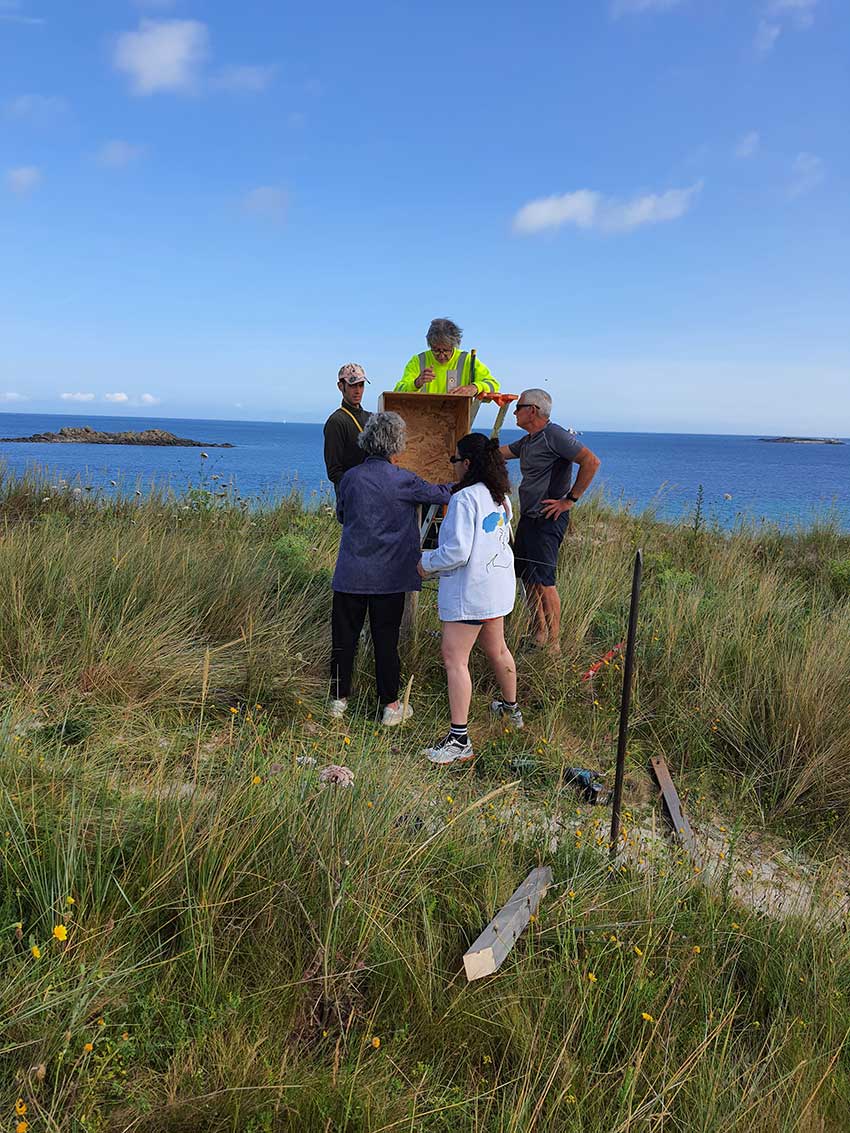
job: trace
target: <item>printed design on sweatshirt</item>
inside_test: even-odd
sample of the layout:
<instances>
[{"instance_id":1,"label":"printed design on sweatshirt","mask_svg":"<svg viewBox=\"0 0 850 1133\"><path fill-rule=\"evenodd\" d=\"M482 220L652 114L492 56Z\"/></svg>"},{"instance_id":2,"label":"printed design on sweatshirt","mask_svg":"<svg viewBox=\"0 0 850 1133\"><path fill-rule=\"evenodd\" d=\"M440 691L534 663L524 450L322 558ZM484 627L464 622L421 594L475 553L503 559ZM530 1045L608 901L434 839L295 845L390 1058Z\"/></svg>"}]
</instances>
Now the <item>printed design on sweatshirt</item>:
<instances>
[{"instance_id":1,"label":"printed design on sweatshirt","mask_svg":"<svg viewBox=\"0 0 850 1133\"><path fill-rule=\"evenodd\" d=\"M512 569L512 558L509 542L509 527L506 513L502 510L492 512L485 516L482 522L482 527L486 534L496 533L499 545L498 549L492 557L486 563L487 572L497 569Z\"/></svg>"}]
</instances>

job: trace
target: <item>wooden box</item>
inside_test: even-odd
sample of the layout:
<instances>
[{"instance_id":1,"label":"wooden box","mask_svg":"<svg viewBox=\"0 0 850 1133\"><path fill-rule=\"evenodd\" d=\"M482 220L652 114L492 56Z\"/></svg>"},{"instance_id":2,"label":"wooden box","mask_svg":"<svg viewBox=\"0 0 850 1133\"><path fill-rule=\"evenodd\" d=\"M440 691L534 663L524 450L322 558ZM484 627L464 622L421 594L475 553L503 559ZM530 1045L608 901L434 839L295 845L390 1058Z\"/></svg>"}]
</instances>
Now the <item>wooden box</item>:
<instances>
[{"instance_id":1,"label":"wooden box","mask_svg":"<svg viewBox=\"0 0 850 1133\"><path fill-rule=\"evenodd\" d=\"M443 483L455 480L455 470L449 459L454 454L458 440L471 431L472 423L478 403L470 396L419 393L385 392L381 398L381 409L398 413L407 424L407 447L396 463L430 482Z\"/></svg>"}]
</instances>

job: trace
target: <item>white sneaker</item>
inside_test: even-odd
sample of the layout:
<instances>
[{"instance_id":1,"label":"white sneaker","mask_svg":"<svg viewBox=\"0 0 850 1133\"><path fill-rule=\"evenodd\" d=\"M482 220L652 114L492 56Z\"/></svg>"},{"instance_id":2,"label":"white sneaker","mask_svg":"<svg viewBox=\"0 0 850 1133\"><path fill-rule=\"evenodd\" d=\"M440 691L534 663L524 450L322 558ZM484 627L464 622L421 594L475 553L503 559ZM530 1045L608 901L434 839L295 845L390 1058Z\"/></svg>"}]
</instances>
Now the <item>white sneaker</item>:
<instances>
[{"instance_id":1,"label":"white sneaker","mask_svg":"<svg viewBox=\"0 0 850 1133\"><path fill-rule=\"evenodd\" d=\"M394 708L388 705L384 709L382 719L382 724L388 727L395 726L412 717L413 713L413 709L412 705L399 704L398 708Z\"/></svg>"},{"instance_id":2,"label":"white sneaker","mask_svg":"<svg viewBox=\"0 0 850 1133\"><path fill-rule=\"evenodd\" d=\"M519 730L524 729L524 722L521 710L518 707L511 711L505 708L502 700L498 699L491 702L490 711L493 716L498 718L507 719L514 729Z\"/></svg>"},{"instance_id":3,"label":"white sneaker","mask_svg":"<svg viewBox=\"0 0 850 1133\"><path fill-rule=\"evenodd\" d=\"M433 748L427 749L422 753L432 763L440 765L446 765L458 762L467 762L474 758L474 753L471 743L461 744L449 734Z\"/></svg>"},{"instance_id":4,"label":"white sneaker","mask_svg":"<svg viewBox=\"0 0 850 1133\"><path fill-rule=\"evenodd\" d=\"M344 698L345 699L332 699L330 702L330 709L329 709L331 718L338 719L343 717L347 709L348 699Z\"/></svg>"}]
</instances>

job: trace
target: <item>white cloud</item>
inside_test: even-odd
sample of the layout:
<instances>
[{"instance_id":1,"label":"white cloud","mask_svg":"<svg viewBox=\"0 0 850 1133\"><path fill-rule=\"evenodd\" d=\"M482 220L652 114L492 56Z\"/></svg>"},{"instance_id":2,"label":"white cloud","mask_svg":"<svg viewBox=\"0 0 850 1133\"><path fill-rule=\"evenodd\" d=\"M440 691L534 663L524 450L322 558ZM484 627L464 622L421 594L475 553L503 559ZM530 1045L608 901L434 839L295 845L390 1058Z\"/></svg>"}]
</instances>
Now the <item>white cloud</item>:
<instances>
[{"instance_id":1,"label":"white cloud","mask_svg":"<svg viewBox=\"0 0 850 1133\"><path fill-rule=\"evenodd\" d=\"M160 398L148 393L143 393L139 400L142 405L151 406L156 405L160 403Z\"/></svg>"},{"instance_id":2,"label":"white cloud","mask_svg":"<svg viewBox=\"0 0 850 1133\"><path fill-rule=\"evenodd\" d=\"M0 402L11 403L26 401L29 399L25 395L12 391L7 391L0 394Z\"/></svg>"},{"instance_id":3,"label":"white cloud","mask_svg":"<svg viewBox=\"0 0 850 1133\"><path fill-rule=\"evenodd\" d=\"M129 396L123 392L116 392L114 393L106 393L104 397L106 401L116 403L125 403L129 401Z\"/></svg>"},{"instance_id":4,"label":"white cloud","mask_svg":"<svg viewBox=\"0 0 850 1133\"><path fill-rule=\"evenodd\" d=\"M273 65L232 65L224 67L211 81L213 88L236 92L257 92L267 89L274 80L277 68Z\"/></svg>"},{"instance_id":5,"label":"white cloud","mask_svg":"<svg viewBox=\"0 0 850 1133\"><path fill-rule=\"evenodd\" d=\"M40 169L35 166L22 166L8 170L6 177L6 183L8 188L17 195L24 196L35 190L41 184L42 176Z\"/></svg>"},{"instance_id":6,"label":"white cloud","mask_svg":"<svg viewBox=\"0 0 850 1133\"><path fill-rule=\"evenodd\" d=\"M86 392L64 392L60 394L61 399L66 401L83 402L87 402L95 400L95 394Z\"/></svg>"},{"instance_id":7,"label":"white cloud","mask_svg":"<svg viewBox=\"0 0 850 1133\"><path fill-rule=\"evenodd\" d=\"M755 49L759 54L766 55L772 50L786 23L790 22L800 28L809 28L813 23L818 0L768 0L764 10L766 14L759 22L754 41Z\"/></svg>"},{"instance_id":8,"label":"white cloud","mask_svg":"<svg viewBox=\"0 0 850 1133\"><path fill-rule=\"evenodd\" d=\"M768 7L769 12L776 17L788 16L793 17L800 26L810 26L814 19L814 15L818 0L771 0Z\"/></svg>"},{"instance_id":9,"label":"white cloud","mask_svg":"<svg viewBox=\"0 0 850 1133\"><path fill-rule=\"evenodd\" d=\"M753 130L743 135L736 144L735 151L735 156L740 159L746 159L755 155L759 148L760 144L760 134Z\"/></svg>"},{"instance_id":10,"label":"white cloud","mask_svg":"<svg viewBox=\"0 0 850 1133\"><path fill-rule=\"evenodd\" d=\"M283 220L288 204L288 195L284 189L273 186L260 186L248 192L244 197L243 206L247 212L279 221Z\"/></svg>"},{"instance_id":11,"label":"white cloud","mask_svg":"<svg viewBox=\"0 0 850 1133\"><path fill-rule=\"evenodd\" d=\"M671 9L679 5L683 0L612 0L611 13L615 18L622 15L637 14L648 12L663 11Z\"/></svg>"},{"instance_id":12,"label":"white cloud","mask_svg":"<svg viewBox=\"0 0 850 1133\"><path fill-rule=\"evenodd\" d=\"M583 189L571 193L534 200L521 207L514 217L513 226L515 232L521 235L528 235L569 224L581 229L594 229L607 234L630 232L639 227L678 219L688 211L702 187L701 181L685 189L672 189L660 194L648 194L623 201L606 197L595 191Z\"/></svg>"},{"instance_id":13,"label":"white cloud","mask_svg":"<svg viewBox=\"0 0 850 1133\"><path fill-rule=\"evenodd\" d=\"M122 33L117 39L113 61L115 68L129 76L133 93L147 95L165 91L190 92L198 89L202 67L209 54L209 34L206 25L198 21L177 19L156 21L146 19L141 21L138 31Z\"/></svg>"},{"instance_id":14,"label":"white cloud","mask_svg":"<svg viewBox=\"0 0 850 1133\"><path fill-rule=\"evenodd\" d=\"M98 152L96 159L102 166L109 168L124 168L140 158L145 153L145 148L122 140L116 139L105 144Z\"/></svg>"},{"instance_id":15,"label":"white cloud","mask_svg":"<svg viewBox=\"0 0 850 1133\"><path fill-rule=\"evenodd\" d=\"M805 152L800 152L795 158L792 169L791 180L788 187L788 195L793 199L809 193L819 186L825 179L826 173L825 164L818 156Z\"/></svg>"},{"instance_id":16,"label":"white cloud","mask_svg":"<svg viewBox=\"0 0 850 1133\"><path fill-rule=\"evenodd\" d=\"M4 104L4 116L12 121L26 122L39 126L49 125L64 115L68 109L68 104L66 100L60 97L34 94L23 94L7 100Z\"/></svg>"},{"instance_id":17,"label":"white cloud","mask_svg":"<svg viewBox=\"0 0 850 1133\"><path fill-rule=\"evenodd\" d=\"M780 25L763 19L759 21L754 40L755 50L762 55L768 54L773 48L782 30Z\"/></svg>"},{"instance_id":18,"label":"white cloud","mask_svg":"<svg viewBox=\"0 0 850 1133\"><path fill-rule=\"evenodd\" d=\"M45 19L41 17L35 17L27 15L22 11L22 6L20 0L0 0L0 21L29 25L42 25L46 23Z\"/></svg>"}]
</instances>

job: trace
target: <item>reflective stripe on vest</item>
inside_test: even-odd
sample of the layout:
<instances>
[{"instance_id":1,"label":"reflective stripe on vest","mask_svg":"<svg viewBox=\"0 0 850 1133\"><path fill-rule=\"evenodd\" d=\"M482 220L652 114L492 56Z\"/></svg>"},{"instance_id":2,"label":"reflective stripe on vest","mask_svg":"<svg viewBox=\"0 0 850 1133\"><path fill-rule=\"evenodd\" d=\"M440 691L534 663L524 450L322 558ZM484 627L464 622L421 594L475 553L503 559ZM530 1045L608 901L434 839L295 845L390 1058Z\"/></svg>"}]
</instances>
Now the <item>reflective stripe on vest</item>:
<instances>
[{"instance_id":1,"label":"reflective stripe on vest","mask_svg":"<svg viewBox=\"0 0 850 1133\"><path fill-rule=\"evenodd\" d=\"M446 386L446 393L460 387L463 383L463 373L468 356L468 352L460 352L456 368L452 370L447 371ZM427 363L427 352L423 352L418 355L418 359L420 366L420 373L426 369Z\"/></svg>"}]
</instances>

